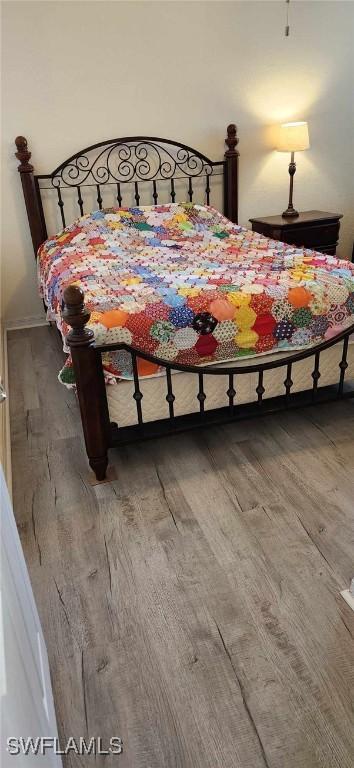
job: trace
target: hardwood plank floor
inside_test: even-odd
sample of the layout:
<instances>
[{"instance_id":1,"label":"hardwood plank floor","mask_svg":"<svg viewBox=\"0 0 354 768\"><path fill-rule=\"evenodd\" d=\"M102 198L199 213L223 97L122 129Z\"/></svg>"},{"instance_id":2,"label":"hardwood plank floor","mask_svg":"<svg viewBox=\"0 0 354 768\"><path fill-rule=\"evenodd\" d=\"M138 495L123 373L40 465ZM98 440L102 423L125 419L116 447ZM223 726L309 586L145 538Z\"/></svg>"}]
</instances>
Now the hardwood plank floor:
<instances>
[{"instance_id":1,"label":"hardwood plank floor","mask_svg":"<svg viewBox=\"0 0 354 768\"><path fill-rule=\"evenodd\" d=\"M61 741L71 736L122 736L125 749L120 757L66 757L65 768L90 765L129 768L352 768L354 761L354 614L338 594L354 574L354 403L339 403L135 445L109 454L118 480L94 487L90 486L76 398L56 380L62 357L56 330L46 327L9 333L10 396L15 513L47 644Z\"/></svg>"}]
</instances>

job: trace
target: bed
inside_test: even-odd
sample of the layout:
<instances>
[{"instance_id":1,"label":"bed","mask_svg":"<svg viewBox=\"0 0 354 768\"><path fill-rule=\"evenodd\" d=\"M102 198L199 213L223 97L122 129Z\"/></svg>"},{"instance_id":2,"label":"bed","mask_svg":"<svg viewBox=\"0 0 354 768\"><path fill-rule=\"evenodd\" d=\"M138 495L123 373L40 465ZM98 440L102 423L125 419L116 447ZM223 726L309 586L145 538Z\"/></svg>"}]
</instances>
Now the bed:
<instances>
[{"instance_id":1,"label":"bed","mask_svg":"<svg viewBox=\"0 0 354 768\"><path fill-rule=\"evenodd\" d=\"M105 141L78 152L48 174L34 174L25 137L16 138L19 168L34 250L37 255L41 289L49 318L55 321L71 354L59 378L77 390L89 463L99 481L105 478L108 462L108 448L132 441L303 405L354 396L354 350L350 340L354 329L354 266L337 259L276 242L238 226L238 138L235 124L227 127L225 159L215 162L190 147L170 140L140 136ZM56 200L62 226L61 232L48 238L47 222L55 233L59 227L53 220L53 194Z\"/></svg>"}]
</instances>

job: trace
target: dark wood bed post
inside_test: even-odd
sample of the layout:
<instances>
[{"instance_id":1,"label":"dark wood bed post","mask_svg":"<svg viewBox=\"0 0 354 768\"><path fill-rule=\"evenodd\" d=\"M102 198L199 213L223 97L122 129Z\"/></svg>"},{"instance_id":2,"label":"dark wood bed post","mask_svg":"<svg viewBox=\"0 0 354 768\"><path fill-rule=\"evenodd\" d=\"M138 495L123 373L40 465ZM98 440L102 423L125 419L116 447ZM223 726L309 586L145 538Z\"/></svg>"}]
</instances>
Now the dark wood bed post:
<instances>
[{"instance_id":1,"label":"dark wood bed post","mask_svg":"<svg viewBox=\"0 0 354 768\"><path fill-rule=\"evenodd\" d=\"M237 224L238 222L238 163L239 153L236 147L239 140L237 136L237 127L234 123L227 126L227 135L225 141L228 148L225 153L224 193L224 214L228 219Z\"/></svg>"},{"instance_id":2,"label":"dark wood bed post","mask_svg":"<svg viewBox=\"0 0 354 768\"><path fill-rule=\"evenodd\" d=\"M85 327L90 317L89 311L85 308L83 291L77 285L69 285L64 292L65 308L63 312L63 317L65 321L71 328L66 340L70 348L74 370L86 447L89 463L96 476L97 480L104 480L108 463L108 450L110 443L110 424L101 355L94 349L94 334L92 330Z\"/></svg>"},{"instance_id":3,"label":"dark wood bed post","mask_svg":"<svg viewBox=\"0 0 354 768\"><path fill-rule=\"evenodd\" d=\"M18 168L21 178L23 192L34 251L36 256L39 247L47 238L47 233L40 193L37 187L35 178L33 172L34 168L29 162L32 153L28 150L28 144L26 138L22 136L18 136L15 140L17 150L16 156L20 161Z\"/></svg>"}]
</instances>

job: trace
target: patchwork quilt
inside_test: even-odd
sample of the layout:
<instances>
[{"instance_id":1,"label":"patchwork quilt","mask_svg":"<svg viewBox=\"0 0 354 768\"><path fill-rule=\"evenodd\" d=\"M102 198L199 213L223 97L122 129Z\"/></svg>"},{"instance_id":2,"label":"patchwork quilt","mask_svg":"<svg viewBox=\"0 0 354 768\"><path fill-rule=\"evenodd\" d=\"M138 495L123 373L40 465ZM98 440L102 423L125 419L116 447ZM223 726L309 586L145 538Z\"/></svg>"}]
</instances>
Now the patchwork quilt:
<instances>
[{"instance_id":1,"label":"patchwork quilt","mask_svg":"<svg viewBox=\"0 0 354 768\"><path fill-rule=\"evenodd\" d=\"M39 249L38 264L41 294L47 305L50 319L55 320L64 338L68 331L61 314L64 288L74 282L84 290L87 308L91 311L90 325L98 343L125 343L165 360L194 365L230 361L271 352L300 349L330 338L354 323L354 265L336 258L271 240L232 223L213 208L189 204L169 204L157 206L124 208L98 211L80 218L57 235L48 239ZM132 376L131 357L125 350L102 355L107 383ZM139 375L155 375L162 372L158 366L139 358ZM70 386L75 382L70 357L59 376L61 381Z\"/></svg>"}]
</instances>

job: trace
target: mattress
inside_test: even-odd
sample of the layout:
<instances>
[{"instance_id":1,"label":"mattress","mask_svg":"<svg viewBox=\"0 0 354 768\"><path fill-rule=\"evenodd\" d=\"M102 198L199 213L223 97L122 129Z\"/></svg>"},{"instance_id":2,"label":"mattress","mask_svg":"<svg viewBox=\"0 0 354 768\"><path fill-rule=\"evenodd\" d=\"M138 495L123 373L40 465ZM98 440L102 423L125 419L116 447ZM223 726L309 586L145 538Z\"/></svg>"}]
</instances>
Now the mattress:
<instances>
[{"instance_id":1,"label":"mattress","mask_svg":"<svg viewBox=\"0 0 354 768\"><path fill-rule=\"evenodd\" d=\"M106 387L110 419L122 427L137 424L137 415L136 404L133 398L134 388L132 381L121 380L114 384ZM167 388L166 376L140 378L140 390L143 395L141 403L144 422L167 418L169 414L168 404L166 400ZM175 396L174 409L175 416L196 412L200 409L197 398L198 388L198 375L188 373L176 373L172 378L173 392ZM320 373L319 387L338 383L343 344L339 343L321 352L320 358ZM226 391L228 387L228 376L204 374L205 410L222 407L228 405ZM236 374L234 378L236 391L235 405L254 402L257 398L256 389L258 382L257 374ZM291 376L293 381L291 392L299 392L311 388L313 383L311 375L314 367L314 356L304 360L293 363ZM286 374L286 366L264 372L263 386L265 387L264 399L285 394L284 381ZM348 347L348 364L345 381L354 384L354 341ZM266 355L262 361L275 360L279 355ZM241 361L239 365L247 365L247 361Z\"/></svg>"},{"instance_id":2,"label":"mattress","mask_svg":"<svg viewBox=\"0 0 354 768\"><path fill-rule=\"evenodd\" d=\"M86 304L91 313L90 325L99 344L126 344L162 360L185 365L206 365L248 358L272 352L307 348L337 335L354 323L354 265L329 256L268 239L232 223L213 208L184 203L97 211L82 217L40 247L38 259L41 293L49 309L49 318L55 320L64 337L68 331L61 313L64 289L73 282L84 290ZM115 377L132 378L131 356L125 351L112 351L102 356L106 382ZM138 358L139 376L164 374L164 367ZM70 358L59 377L64 384L74 385L74 374Z\"/></svg>"}]
</instances>

